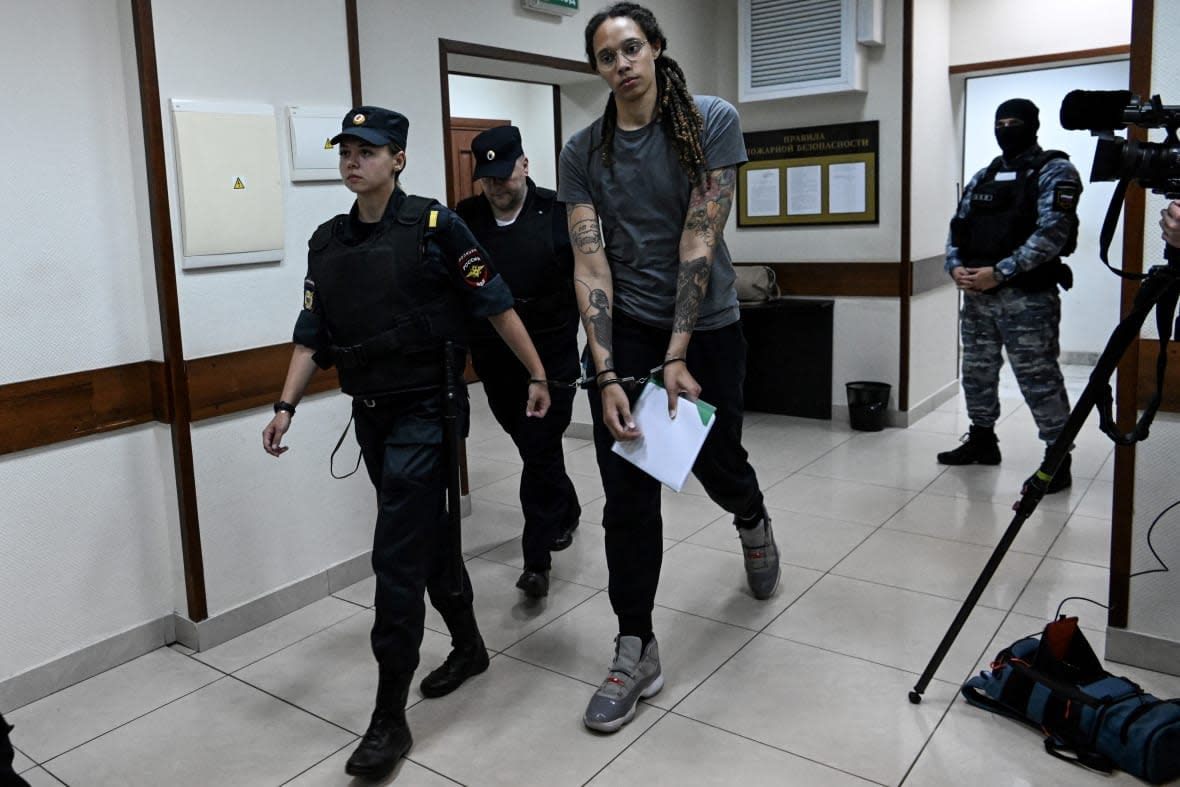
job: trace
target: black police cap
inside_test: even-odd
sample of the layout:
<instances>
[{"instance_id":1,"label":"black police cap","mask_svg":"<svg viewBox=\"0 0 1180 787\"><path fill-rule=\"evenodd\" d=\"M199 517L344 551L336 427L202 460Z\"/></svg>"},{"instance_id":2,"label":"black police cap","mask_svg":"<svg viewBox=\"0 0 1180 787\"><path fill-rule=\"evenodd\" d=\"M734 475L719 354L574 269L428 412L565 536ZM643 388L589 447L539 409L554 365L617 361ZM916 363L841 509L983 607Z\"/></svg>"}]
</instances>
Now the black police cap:
<instances>
[{"instance_id":1,"label":"black police cap","mask_svg":"<svg viewBox=\"0 0 1180 787\"><path fill-rule=\"evenodd\" d=\"M344 137L355 137L365 142L376 145L394 144L400 149L405 150L407 141L409 121L405 116L395 111L375 106L362 106L353 108L342 120L342 131L330 140L331 145L337 145Z\"/></svg>"},{"instance_id":2,"label":"black police cap","mask_svg":"<svg viewBox=\"0 0 1180 787\"><path fill-rule=\"evenodd\" d=\"M472 140L471 147L475 163L473 180L485 177L506 178L512 174L517 160L524 155L522 145L520 132L517 127L509 125L495 127L481 133Z\"/></svg>"}]
</instances>

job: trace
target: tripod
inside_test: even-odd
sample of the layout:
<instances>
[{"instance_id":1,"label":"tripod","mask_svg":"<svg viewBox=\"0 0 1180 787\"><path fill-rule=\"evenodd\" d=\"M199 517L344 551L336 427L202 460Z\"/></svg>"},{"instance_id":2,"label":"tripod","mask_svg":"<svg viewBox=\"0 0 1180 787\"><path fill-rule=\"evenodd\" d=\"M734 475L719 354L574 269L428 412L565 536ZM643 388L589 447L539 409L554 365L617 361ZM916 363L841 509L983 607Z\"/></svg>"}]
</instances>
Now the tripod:
<instances>
[{"instance_id":1,"label":"tripod","mask_svg":"<svg viewBox=\"0 0 1180 787\"><path fill-rule=\"evenodd\" d=\"M1153 266L1143 278L1131 310L1114 330L1090 376L1087 384L1067 420L1062 432L1049 448L1039 469L1023 488L1021 497L1013 507L1016 513L909 696L910 703L919 704L922 696L1024 523L1030 517L1045 494L1047 487L1094 407L1101 403L1100 417L1101 427L1116 443L1129 444L1147 438L1148 428L1161 401L1167 342L1172 334L1172 325L1180 292L1180 250L1168 245L1165 255L1168 264ZM1133 432L1126 436L1117 431L1111 413L1112 398L1110 381L1123 355L1137 337L1147 317L1158 305L1157 324L1161 344L1157 372L1157 391Z\"/></svg>"}]
</instances>

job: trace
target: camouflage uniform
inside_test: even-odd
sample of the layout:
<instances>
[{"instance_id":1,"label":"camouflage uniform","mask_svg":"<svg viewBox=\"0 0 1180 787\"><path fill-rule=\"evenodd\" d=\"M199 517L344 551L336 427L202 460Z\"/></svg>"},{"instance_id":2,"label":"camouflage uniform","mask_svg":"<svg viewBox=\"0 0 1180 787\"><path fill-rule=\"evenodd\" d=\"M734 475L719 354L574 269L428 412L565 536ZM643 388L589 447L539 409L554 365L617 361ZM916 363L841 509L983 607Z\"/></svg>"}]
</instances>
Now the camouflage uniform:
<instances>
[{"instance_id":1,"label":"camouflage uniform","mask_svg":"<svg viewBox=\"0 0 1180 787\"><path fill-rule=\"evenodd\" d=\"M946 248L946 269L949 274L955 266L980 267L993 266L1006 278L1003 284L984 293L966 293L961 314L961 330L963 347L962 384L972 425L991 428L999 417L998 379L1002 360L1001 349L1006 350L1011 367L1044 441L1053 442L1061 432L1071 409L1058 363L1060 304L1055 283L1026 289L1021 286L1038 266L1057 265L1076 223L1076 203L1083 186L1075 168L1065 157L1045 161L1039 173L1036 225L1031 235L1016 249L1002 260L970 258L960 252L953 229ZM986 180L990 167L975 174L965 189L955 218L970 225L972 196ZM1035 145L999 168L1001 172L1014 172L1033 166L1043 150Z\"/></svg>"}]
</instances>

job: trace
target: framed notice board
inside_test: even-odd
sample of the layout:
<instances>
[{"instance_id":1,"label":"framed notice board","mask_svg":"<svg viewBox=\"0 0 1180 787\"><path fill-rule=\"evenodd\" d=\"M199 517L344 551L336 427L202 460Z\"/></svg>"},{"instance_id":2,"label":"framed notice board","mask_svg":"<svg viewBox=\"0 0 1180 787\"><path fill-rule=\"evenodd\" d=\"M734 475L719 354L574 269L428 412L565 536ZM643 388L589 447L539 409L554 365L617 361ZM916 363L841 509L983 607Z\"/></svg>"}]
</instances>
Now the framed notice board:
<instances>
[{"instance_id":1,"label":"framed notice board","mask_svg":"<svg viewBox=\"0 0 1180 787\"><path fill-rule=\"evenodd\" d=\"M738 169L738 227L841 224L869 224L878 222L878 121L745 133L744 138L749 160Z\"/></svg>"}]
</instances>

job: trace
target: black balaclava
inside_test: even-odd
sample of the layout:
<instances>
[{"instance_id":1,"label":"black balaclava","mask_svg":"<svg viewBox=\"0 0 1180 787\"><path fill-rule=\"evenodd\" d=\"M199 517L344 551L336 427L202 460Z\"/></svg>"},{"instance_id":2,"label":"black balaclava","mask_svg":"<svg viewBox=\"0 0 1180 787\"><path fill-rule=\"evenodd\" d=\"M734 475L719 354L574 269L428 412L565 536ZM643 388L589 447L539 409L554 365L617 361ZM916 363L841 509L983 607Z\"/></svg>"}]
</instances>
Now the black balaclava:
<instances>
[{"instance_id":1,"label":"black balaclava","mask_svg":"<svg viewBox=\"0 0 1180 787\"><path fill-rule=\"evenodd\" d=\"M1022 98L1015 98L1003 102L996 110L995 118L997 122L1003 119L1017 119L1023 122L1020 126L996 127L995 136L1005 158L1010 159L1022 153L1036 143L1039 126L1039 110L1033 102Z\"/></svg>"}]
</instances>

